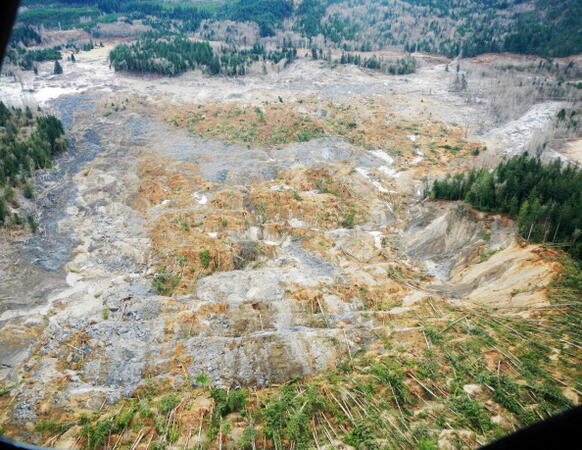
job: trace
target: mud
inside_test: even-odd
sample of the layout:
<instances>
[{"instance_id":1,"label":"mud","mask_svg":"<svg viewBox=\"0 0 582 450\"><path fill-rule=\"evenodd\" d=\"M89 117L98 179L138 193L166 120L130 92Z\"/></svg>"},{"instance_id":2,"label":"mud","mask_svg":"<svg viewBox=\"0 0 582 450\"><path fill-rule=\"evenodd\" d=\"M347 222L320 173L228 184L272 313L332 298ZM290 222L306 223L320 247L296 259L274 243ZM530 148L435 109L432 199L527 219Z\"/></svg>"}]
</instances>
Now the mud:
<instances>
[{"instance_id":1,"label":"mud","mask_svg":"<svg viewBox=\"0 0 582 450\"><path fill-rule=\"evenodd\" d=\"M480 216L462 205L422 201L424 179L477 163L465 154L454 157L413 147L442 137L405 130L406 140L416 151L405 157L331 137L271 146L234 143L200 137L166 122L160 109L187 107L209 100L254 105L262 101L317 98L340 104L380 97L390 104L385 123L392 120L389 113L408 121L421 116L458 130L463 119L476 126L488 123L486 110L449 91L450 76L441 65L427 64L415 75L391 77L348 67L333 69L314 61L300 61L284 71L238 79L208 78L192 72L176 79L143 79L110 72L101 49L81 54L76 64L65 63L65 77L60 80L42 70L37 78L25 73L23 85L7 78L0 80L0 94L10 103L39 101L61 118L71 137L70 147L52 169L36 174L38 234L0 245L0 380L14 386L12 405L1 418L29 443L38 438L25 427L57 411L115 402L152 378L177 387L205 373L216 386L267 385L327 370L375 339L379 324L369 312L384 312L398 329L398 317L415 310L417 301L432 294L469 305L490 306L546 304L545 287L558 268L539 249L517 247L513 223L501 217ZM503 141L491 149L498 155L519 152L531 136L524 124L531 121L531 113L487 135ZM540 121L554 111L540 106ZM511 287L525 278L523 290L515 293ZM492 300L488 291L496 286L501 290Z\"/></svg>"}]
</instances>

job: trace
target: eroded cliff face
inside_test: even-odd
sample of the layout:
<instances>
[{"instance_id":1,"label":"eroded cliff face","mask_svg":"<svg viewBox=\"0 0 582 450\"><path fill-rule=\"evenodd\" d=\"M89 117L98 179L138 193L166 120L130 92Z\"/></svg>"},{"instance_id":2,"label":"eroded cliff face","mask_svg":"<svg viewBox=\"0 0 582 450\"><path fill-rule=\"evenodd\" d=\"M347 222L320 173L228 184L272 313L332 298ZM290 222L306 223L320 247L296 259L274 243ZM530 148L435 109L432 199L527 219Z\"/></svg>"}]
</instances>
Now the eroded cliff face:
<instances>
[{"instance_id":1,"label":"eroded cliff face","mask_svg":"<svg viewBox=\"0 0 582 450\"><path fill-rule=\"evenodd\" d=\"M223 135L199 137L167 119L193 107L186 97L177 105L126 86L113 95L85 93L59 97L51 104L70 130L72 148L55 169L38 176L40 235L1 244L0 376L4 385L13 387L3 401L2 425L9 435L31 442L43 443L34 426L44 419L70 417L112 404L150 382L177 389L204 373L215 387L264 386L325 372L365 348L373 348L380 334L398 340L424 316L428 299L452 305L502 307L547 305L546 286L561 266L548 251L516 242L514 225L508 218L478 214L461 205L423 201L425 178L475 164L469 149L482 145L464 136L458 127L424 117L434 125L424 128L410 123L410 111L424 106L407 104L403 126L392 112L404 107L388 93L391 106L376 106L390 128L368 135L333 134L332 119L319 112L327 137L275 145L238 142L232 99L224 99ZM313 90L332 102L337 121L343 107L361 110L367 98L354 100L345 84L361 85L361 76L346 74L340 81L332 78ZM261 96L235 108L260 108L279 87L276 83ZM306 118L316 113L299 101L284 107ZM432 67L412 81L431 90ZM377 96L387 81L373 77L369 89ZM396 79L405 94L416 95L401 77ZM68 436L60 445L75 446L79 443ZM296 86L292 95L301 98Z\"/></svg>"}]
</instances>

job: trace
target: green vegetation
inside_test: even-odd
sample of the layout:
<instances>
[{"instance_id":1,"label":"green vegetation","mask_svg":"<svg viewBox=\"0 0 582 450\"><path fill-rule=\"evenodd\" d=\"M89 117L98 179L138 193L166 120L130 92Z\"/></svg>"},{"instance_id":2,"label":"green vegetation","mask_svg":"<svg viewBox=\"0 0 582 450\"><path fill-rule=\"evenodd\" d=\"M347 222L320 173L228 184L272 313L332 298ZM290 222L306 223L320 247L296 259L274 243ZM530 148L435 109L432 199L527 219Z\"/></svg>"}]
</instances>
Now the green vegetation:
<instances>
[{"instance_id":1,"label":"green vegetation","mask_svg":"<svg viewBox=\"0 0 582 450\"><path fill-rule=\"evenodd\" d=\"M404 2L397 2L366 0L345 1L328 0L323 2L326 9L324 13L317 7L307 8L297 27L309 33L320 33L341 47L348 50L360 50L381 49L392 45L401 46L408 52L421 51L455 57L459 55L467 57L485 53L507 51L553 57L559 57L580 53L582 49L582 32L575 19L582 14L582 6L578 0L531 0L526 2L530 7L525 13L520 7L524 0L493 0L485 3L478 0L456 1L432 0L408 0ZM331 12L330 6L334 6L334 11L341 10L340 14ZM410 34L411 23L415 32ZM314 14L316 18L310 20L310 14Z\"/></svg>"},{"instance_id":2,"label":"green vegetation","mask_svg":"<svg viewBox=\"0 0 582 450\"><path fill-rule=\"evenodd\" d=\"M476 169L464 174L448 175L444 180L435 181L430 192L431 199L464 200L479 210L505 213L517 218L520 235L528 241L550 244L564 249L576 258L582 260L582 211L579 207L582 203L582 171L574 166L564 166L559 159L547 165L526 154L501 162L494 170Z\"/></svg>"},{"instance_id":3,"label":"green vegetation","mask_svg":"<svg viewBox=\"0 0 582 450\"><path fill-rule=\"evenodd\" d=\"M582 30L578 19L582 16L582 2L574 0L535 0L536 10L517 14L516 20L510 27L507 35L503 43L503 50L517 53L534 54L551 57L560 57L582 52Z\"/></svg>"},{"instance_id":4,"label":"green vegetation","mask_svg":"<svg viewBox=\"0 0 582 450\"><path fill-rule=\"evenodd\" d=\"M295 442L296 448L307 448L309 443L314 442L311 433L311 423L312 417L325 411L333 412L337 409L322 397L318 389L314 386L307 385L299 387L293 383L285 384L274 396L265 400L264 405L258 418L264 423L264 433L266 438L272 440L275 448L286 448L284 442Z\"/></svg>"},{"instance_id":5,"label":"green vegetation","mask_svg":"<svg viewBox=\"0 0 582 450\"><path fill-rule=\"evenodd\" d=\"M163 413L168 413L174 409L178 404L179 402L179 398L174 394L167 394L160 399L158 407L159 411Z\"/></svg>"},{"instance_id":6,"label":"green vegetation","mask_svg":"<svg viewBox=\"0 0 582 450\"><path fill-rule=\"evenodd\" d=\"M12 389L15 386L11 385L0 385L0 398L10 393Z\"/></svg>"},{"instance_id":7,"label":"green vegetation","mask_svg":"<svg viewBox=\"0 0 582 450\"><path fill-rule=\"evenodd\" d=\"M165 267L161 267L155 275L154 278L154 283L157 294L168 296L172 294L181 281L181 276L172 272L168 271Z\"/></svg>"},{"instance_id":8,"label":"green vegetation","mask_svg":"<svg viewBox=\"0 0 582 450\"><path fill-rule=\"evenodd\" d=\"M481 403L469 397L467 394L463 393L458 396L453 398L450 402L450 409L461 416L461 420L465 425L474 430L483 433L492 429L493 425L489 418L487 411Z\"/></svg>"},{"instance_id":9,"label":"green vegetation","mask_svg":"<svg viewBox=\"0 0 582 450\"><path fill-rule=\"evenodd\" d=\"M210 439L213 440L222 432L227 431L222 423L223 418L232 413L242 411L246 404L246 399L248 395L248 390L244 389L238 390L212 389L210 392L210 396L214 401L215 406L213 413L209 419L208 432Z\"/></svg>"},{"instance_id":10,"label":"green vegetation","mask_svg":"<svg viewBox=\"0 0 582 450\"><path fill-rule=\"evenodd\" d=\"M162 1L106 0L32 0L23 3L27 6L34 6L20 13L17 20L26 25L65 29L80 28L90 31L97 25L118 20L124 13L132 20L143 20L156 29L169 29L171 24L178 26L179 31L184 32L193 31L197 29L201 21L209 16L205 10L217 10L215 2L195 3L184 1L176 4ZM68 7L62 7L65 3Z\"/></svg>"},{"instance_id":11,"label":"green vegetation","mask_svg":"<svg viewBox=\"0 0 582 450\"><path fill-rule=\"evenodd\" d=\"M145 73L154 73L171 76L178 75L188 70L199 68L211 75L217 75L221 74L231 76L244 75L251 63L259 61L271 61L275 63L285 60L286 65L294 61L296 57L296 48L283 48L267 52L263 46L257 45L248 50L235 50L224 47L217 51L212 49L208 42L194 42L180 36L156 33L150 33L130 45L118 45L110 54L110 60L113 66L117 70Z\"/></svg>"},{"instance_id":12,"label":"green vegetation","mask_svg":"<svg viewBox=\"0 0 582 450\"><path fill-rule=\"evenodd\" d=\"M130 45L118 45L110 54L110 60L115 70L120 70L145 73L150 72L168 75L176 75L193 68L200 67L208 68L210 72L217 70L216 66L217 62L214 57L213 52L208 42L192 42L184 38L175 36L171 38L158 38L155 34L143 38Z\"/></svg>"},{"instance_id":13,"label":"green vegetation","mask_svg":"<svg viewBox=\"0 0 582 450\"><path fill-rule=\"evenodd\" d=\"M36 62L55 61L62 59L60 48L58 47L43 49L27 50L21 46L16 48L10 48L7 50L6 57L7 61L20 67L25 70L33 70Z\"/></svg>"},{"instance_id":14,"label":"green vegetation","mask_svg":"<svg viewBox=\"0 0 582 450\"><path fill-rule=\"evenodd\" d=\"M89 450L96 450L103 447L107 441L110 434L116 430L115 424L113 418L109 418L98 422L93 426L88 424L83 427L82 434L85 439L85 448Z\"/></svg>"},{"instance_id":15,"label":"green vegetation","mask_svg":"<svg viewBox=\"0 0 582 450\"><path fill-rule=\"evenodd\" d=\"M70 427L74 425L74 422L60 422L48 420L38 422L35 426L35 430L42 433L57 434L61 434L68 430Z\"/></svg>"},{"instance_id":16,"label":"green vegetation","mask_svg":"<svg viewBox=\"0 0 582 450\"><path fill-rule=\"evenodd\" d=\"M375 56L369 58L363 57L358 54L343 53L338 62L341 64L352 64L369 69L378 70L391 74L399 74L397 75L414 73L416 71L417 65L415 58L411 56L407 56L406 58L399 58L393 61L391 60L386 61L381 57L379 58Z\"/></svg>"},{"instance_id":17,"label":"green vegetation","mask_svg":"<svg viewBox=\"0 0 582 450\"><path fill-rule=\"evenodd\" d=\"M63 73L63 69L59 61L55 61L54 66L53 73L57 75Z\"/></svg>"},{"instance_id":18,"label":"green vegetation","mask_svg":"<svg viewBox=\"0 0 582 450\"><path fill-rule=\"evenodd\" d=\"M32 27L28 26L17 26L12 29L10 40L10 45L13 47L20 45L28 46L33 45L37 45L41 43L41 37Z\"/></svg>"},{"instance_id":19,"label":"green vegetation","mask_svg":"<svg viewBox=\"0 0 582 450\"><path fill-rule=\"evenodd\" d=\"M205 269L209 268L212 259L210 254L208 250L204 250L199 252L198 256L201 264Z\"/></svg>"},{"instance_id":20,"label":"green vegetation","mask_svg":"<svg viewBox=\"0 0 582 450\"><path fill-rule=\"evenodd\" d=\"M313 37L319 34L326 36L332 36L332 25L323 20L326 15L327 7L335 3L340 3L341 0L303 0L298 7L296 11L297 21L295 28L304 34L309 37Z\"/></svg>"},{"instance_id":21,"label":"green vegetation","mask_svg":"<svg viewBox=\"0 0 582 450\"><path fill-rule=\"evenodd\" d=\"M44 26L50 28L56 28L61 27L67 29L79 25L82 19L94 18L102 13L96 7L70 8L58 8L46 7L44 8L32 8L19 12L18 17L18 22L31 26Z\"/></svg>"},{"instance_id":22,"label":"green vegetation","mask_svg":"<svg viewBox=\"0 0 582 450\"><path fill-rule=\"evenodd\" d=\"M28 180L36 169L51 168L51 162L54 157L64 150L66 144L64 138L64 131L61 123L56 117L49 115L43 115L35 116L30 109L8 108L0 101L0 226L23 226L28 223L30 230L37 229L32 216L25 222L15 209L19 207L15 192L22 189L25 197L31 199L34 195Z\"/></svg>"},{"instance_id":23,"label":"green vegetation","mask_svg":"<svg viewBox=\"0 0 582 450\"><path fill-rule=\"evenodd\" d=\"M289 0L235 0L226 2L222 14L226 17L232 20L241 22L250 21L257 23L260 28L260 33L263 37L275 35L274 28L281 25L282 21L291 16L293 9L293 2Z\"/></svg>"},{"instance_id":24,"label":"green vegetation","mask_svg":"<svg viewBox=\"0 0 582 450\"><path fill-rule=\"evenodd\" d=\"M399 2L368 0L306 0L296 4L289 0L237 0L192 2L185 0L171 1L101 0L31 0L23 3L30 8L21 12L18 19L20 25L13 35L13 43L21 42L27 45L38 41L33 26L60 29L81 28L88 32L98 33L98 24L122 21L132 22L139 21L159 32L174 31L182 34L196 32L203 20L232 20L238 22L253 22L258 25L260 37L270 37L281 31L293 31L309 39L309 43L318 59L323 59L323 50L338 48L346 52L378 50L397 47L409 52L421 51L455 57L459 55L467 57L490 52L512 52L550 57L562 57L582 52L582 32L577 19L582 13L582 6L578 0L492 0L484 3L479 0L450 1L440 0L410 0ZM409 73L414 68L407 63L393 64L391 72ZM363 58L368 66L374 69L378 62L371 58Z\"/></svg>"},{"instance_id":25,"label":"green vegetation","mask_svg":"<svg viewBox=\"0 0 582 450\"><path fill-rule=\"evenodd\" d=\"M352 207L344 219L341 225L351 230L354 226L356 211Z\"/></svg>"},{"instance_id":26,"label":"green vegetation","mask_svg":"<svg viewBox=\"0 0 582 450\"><path fill-rule=\"evenodd\" d=\"M76 422L46 421L38 425L37 430L46 435L58 435L75 423L82 426L80 445L89 450L109 446L122 439L130 446L145 428L152 430L151 442L161 447L189 435L203 434L207 438L200 447L207 448L236 444L236 448L287 448L306 449L344 443L356 448L411 448L434 449L443 431L472 430L476 437L464 436L460 447L475 447L511 431L573 406L572 394L581 390L579 343L582 339L582 267L572 259L564 258L562 271L550 285L551 304L534 320L475 308L465 309L434 298L422 301L420 316L409 316L411 328L396 341L384 336L371 353L352 353L336 368L309 379L295 379L278 386L256 390L212 388L208 375L198 375L194 388L188 374L184 386L170 388L163 382L149 381L135 392L134 397L122 400L117 405L80 416ZM503 421L493 420L496 416L503 416Z\"/></svg>"}]
</instances>

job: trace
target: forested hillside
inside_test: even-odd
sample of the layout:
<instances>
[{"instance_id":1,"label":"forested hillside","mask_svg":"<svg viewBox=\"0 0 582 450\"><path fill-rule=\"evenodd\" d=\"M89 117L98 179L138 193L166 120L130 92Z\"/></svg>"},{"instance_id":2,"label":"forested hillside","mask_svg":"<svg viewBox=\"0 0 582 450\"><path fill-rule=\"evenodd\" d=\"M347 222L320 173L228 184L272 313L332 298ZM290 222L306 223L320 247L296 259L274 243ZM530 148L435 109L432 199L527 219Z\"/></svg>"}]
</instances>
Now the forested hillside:
<instances>
[{"instance_id":1,"label":"forested hillside","mask_svg":"<svg viewBox=\"0 0 582 450\"><path fill-rule=\"evenodd\" d=\"M582 4L576 0L493 0L485 2L476 0L398 0L394 1L356 0L324 0L320 2L308 0L299 5L295 27L310 36L322 35L339 46L362 50L398 46L410 51L418 50L450 56L472 56L483 53L509 51L519 53L547 56L564 56L582 52L582 30L578 23L582 12Z\"/></svg>"},{"instance_id":2,"label":"forested hillside","mask_svg":"<svg viewBox=\"0 0 582 450\"><path fill-rule=\"evenodd\" d=\"M25 222L18 212L17 192L22 191L24 197L31 199L35 196L29 180L35 170L47 168L51 166L52 159L65 148L64 131L61 122L55 117L51 115L34 114L30 109L8 108L0 101L0 227L11 226L22 226ZM35 227L33 218L29 216L25 221L34 232Z\"/></svg>"},{"instance_id":3,"label":"forested hillside","mask_svg":"<svg viewBox=\"0 0 582 450\"><path fill-rule=\"evenodd\" d=\"M86 0L26 0L18 19L20 24L35 27L60 28L81 28L88 32L96 33L100 24L119 22L133 23L137 21L159 31L195 32L204 20L255 23L259 30L259 37L270 37L286 31L293 31L308 39L312 47L338 48L348 51L368 51L395 47L409 51L422 51L450 56L471 56L491 52L511 52L552 57L561 57L582 52L582 28L580 22L582 3L578 0L451 0L306 0L295 3L289 0L212 0L196 2L184 1ZM13 40L22 40L20 34L15 34Z\"/></svg>"},{"instance_id":4,"label":"forested hillside","mask_svg":"<svg viewBox=\"0 0 582 450\"><path fill-rule=\"evenodd\" d=\"M582 170L574 166L564 165L558 158L550 164L544 164L538 159L525 154L500 163L494 170L476 169L467 173L448 176L443 181L435 181L429 194L433 199L464 200L479 210L504 213L517 218L520 235L528 241L556 245L564 249L577 259L582 260L582 178Z\"/></svg>"},{"instance_id":5,"label":"forested hillside","mask_svg":"<svg viewBox=\"0 0 582 450\"><path fill-rule=\"evenodd\" d=\"M130 45L118 45L110 54L110 62L116 70L144 73L154 73L172 76L180 74L188 70L199 68L211 75L222 74L232 76L245 74L248 67L251 63L259 61L271 61L275 63L285 60L285 64L290 64L296 58L296 48L282 48L272 51L266 51L263 46L256 44L249 50L237 50L224 47L217 51L213 50L208 42L194 42L177 35L157 34L150 34Z\"/></svg>"}]
</instances>

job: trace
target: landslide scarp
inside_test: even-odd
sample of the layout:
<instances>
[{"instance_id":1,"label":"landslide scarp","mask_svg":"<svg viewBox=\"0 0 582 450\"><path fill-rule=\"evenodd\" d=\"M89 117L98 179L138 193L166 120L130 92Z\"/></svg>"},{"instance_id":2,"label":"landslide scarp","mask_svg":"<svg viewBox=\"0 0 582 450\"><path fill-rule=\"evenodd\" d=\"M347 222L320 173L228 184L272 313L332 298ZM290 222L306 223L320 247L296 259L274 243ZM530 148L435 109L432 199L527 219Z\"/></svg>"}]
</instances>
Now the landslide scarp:
<instances>
[{"instance_id":1,"label":"landslide scarp","mask_svg":"<svg viewBox=\"0 0 582 450\"><path fill-rule=\"evenodd\" d=\"M58 284L44 273L39 277L51 293L40 292L34 302L3 313L1 340L14 355L3 372L2 423L7 434L32 442L61 447L120 446L134 448L151 445L224 447L365 446L409 447L425 442L474 446L577 402L577 309L571 306L576 274L559 275L570 264L558 253L516 241L514 222L503 216L476 212L460 204L424 200L427 180L480 162L484 145L463 127L421 114L425 99L413 97L416 83L433 86L440 78L428 69L410 82L401 80L412 100L406 105L391 101L346 98L346 86L323 85L318 92L340 92L339 98L317 102L309 94L294 101L273 101L278 84L258 100L172 105L123 91L106 98L61 99L62 113L79 150L73 164L60 166L52 181L62 194L41 223L46 229L59 231L35 252L54 264L66 262ZM38 279L35 273L15 271L13 288L21 298ZM213 80L213 90L224 86L225 96L241 87L228 80ZM69 253L52 254L61 235ZM176 86L157 85L161 90L185 86L187 80L176 80ZM448 93L445 80L435 88ZM305 73L314 74L311 61Z\"/></svg>"}]
</instances>

